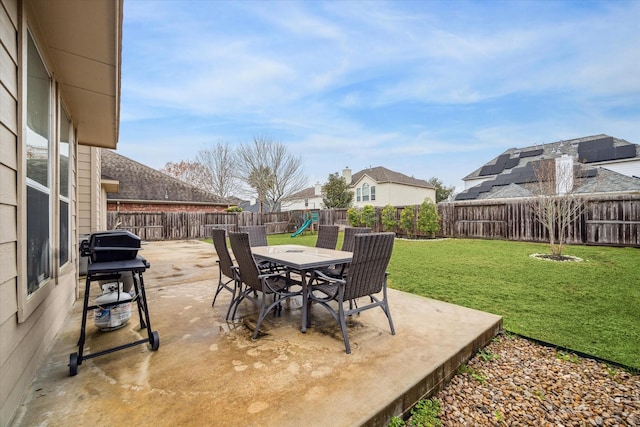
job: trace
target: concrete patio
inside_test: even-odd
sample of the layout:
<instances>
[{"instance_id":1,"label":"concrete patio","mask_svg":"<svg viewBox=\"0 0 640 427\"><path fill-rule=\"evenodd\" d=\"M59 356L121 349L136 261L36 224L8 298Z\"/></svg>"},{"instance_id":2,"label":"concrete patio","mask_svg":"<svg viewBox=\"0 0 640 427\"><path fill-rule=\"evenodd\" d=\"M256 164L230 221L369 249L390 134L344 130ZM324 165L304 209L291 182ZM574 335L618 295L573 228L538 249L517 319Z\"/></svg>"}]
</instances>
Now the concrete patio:
<instances>
[{"instance_id":1,"label":"concrete patio","mask_svg":"<svg viewBox=\"0 0 640 427\"><path fill-rule=\"evenodd\" d=\"M224 321L230 294L224 290L213 309L211 303L218 274L212 245L196 241L173 241L147 243L141 253L152 265L144 275L152 329L159 332L160 348L154 352L145 344L83 361L76 376L69 377L69 355L77 350L82 311L82 300L77 301L13 421L13 426L95 426L118 425L153 426L353 426L362 425L385 426L392 416L401 414L426 394L436 390L454 374L459 366L501 330L501 317L393 290L389 292L390 307L397 334L392 336L382 310L369 310L354 318L348 326L353 354L347 356L338 326L323 308L314 306L312 326L305 335L300 332L300 311L294 303L279 317L269 316L261 328L264 333L256 342L251 340L251 328L257 314L251 302L241 305L236 323ZM110 332L99 332L89 315L85 354L146 337L135 311L125 328Z\"/></svg>"}]
</instances>

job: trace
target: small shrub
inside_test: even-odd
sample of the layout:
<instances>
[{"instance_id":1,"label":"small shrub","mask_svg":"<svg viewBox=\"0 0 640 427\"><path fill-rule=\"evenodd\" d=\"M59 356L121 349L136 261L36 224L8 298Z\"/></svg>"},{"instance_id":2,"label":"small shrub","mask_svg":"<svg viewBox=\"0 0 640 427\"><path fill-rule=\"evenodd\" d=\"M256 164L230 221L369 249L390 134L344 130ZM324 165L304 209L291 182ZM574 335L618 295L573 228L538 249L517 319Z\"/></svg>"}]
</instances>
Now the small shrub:
<instances>
[{"instance_id":1,"label":"small shrub","mask_svg":"<svg viewBox=\"0 0 640 427\"><path fill-rule=\"evenodd\" d=\"M414 223L415 223L414 208L413 206L407 206L402 210L400 220L400 225L405 231L408 237L410 237L413 235Z\"/></svg>"},{"instance_id":2,"label":"small shrub","mask_svg":"<svg viewBox=\"0 0 640 427\"><path fill-rule=\"evenodd\" d=\"M395 231L398 225L398 222L396 218L396 208L389 204L382 209L381 214L381 220L383 227L384 231Z\"/></svg>"},{"instance_id":3,"label":"small shrub","mask_svg":"<svg viewBox=\"0 0 640 427\"><path fill-rule=\"evenodd\" d=\"M434 237L436 232L440 230L440 220L435 203L427 197L420 206L418 214L417 226L418 230L429 237Z\"/></svg>"},{"instance_id":4,"label":"small shrub","mask_svg":"<svg viewBox=\"0 0 640 427\"><path fill-rule=\"evenodd\" d=\"M362 209L360 213L360 217L361 225L372 228L373 229L376 223L376 210L370 205L365 205Z\"/></svg>"},{"instance_id":5,"label":"small shrub","mask_svg":"<svg viewBox=\"0 0 640 427\"><path fill-rule=\"evenodd\" d=\"M226 212L241 212L244 210L240 207L236 206L231 206L226 209Z\"/></svg>"},{"instance_id":6,"label":"small shrub","mask_svg":"<svg viewBox=\"0 0 640 427\"><path fill-rule=\"evenodd\" d=\"M361 214L359 209L354 207L347 209L347 219L349 223L352 227L356 227L360 226L361 222Z\"/></svg>"}]
</instances>

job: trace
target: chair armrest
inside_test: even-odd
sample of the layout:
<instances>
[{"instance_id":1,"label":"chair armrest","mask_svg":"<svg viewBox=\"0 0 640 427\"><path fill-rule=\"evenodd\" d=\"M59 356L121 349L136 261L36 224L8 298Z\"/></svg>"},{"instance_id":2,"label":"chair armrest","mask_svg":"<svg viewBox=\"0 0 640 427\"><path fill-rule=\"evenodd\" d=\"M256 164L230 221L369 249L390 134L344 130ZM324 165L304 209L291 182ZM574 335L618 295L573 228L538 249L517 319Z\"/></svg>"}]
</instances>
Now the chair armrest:
<instances>
[{"instance_id":1,"label":"chair armrest","mask_svg":"<svg viewBox=\"0 0 640 427\"><path fill-rule=\"evenodd\" d=\"M280 273L262 273L264 274L259 274L258 277L260 280L265 279L270 279L275 277L282 278L286 278Z\"/></svg>"},{"instance_id":2,"label":"chair armrest","mask_svg":"<svg viewBox=\"0 0 640 427\"><path fill-rule=\"evenodd\" d=\"M313 278L317 277L327 282L343 284L347 283L344 279L328 276L325 274L320 270L314 270L313 273Z\"/></svg>"}]
</instances>

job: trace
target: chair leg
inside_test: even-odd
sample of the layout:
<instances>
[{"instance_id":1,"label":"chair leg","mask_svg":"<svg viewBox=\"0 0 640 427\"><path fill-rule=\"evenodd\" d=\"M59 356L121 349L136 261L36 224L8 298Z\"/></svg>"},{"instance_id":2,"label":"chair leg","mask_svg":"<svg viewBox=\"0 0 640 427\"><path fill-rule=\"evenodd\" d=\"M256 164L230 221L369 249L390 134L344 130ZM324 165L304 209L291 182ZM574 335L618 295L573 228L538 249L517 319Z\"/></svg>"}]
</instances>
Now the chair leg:
<instances>
[{"instance_id":1,"label":"chair leg","mask_svg":"<svg viewBox=\"0 0 640 427\"><path fill-rule=\"evenodd\" d=\"M339 321L339 325L342 332L343 338L345 344L346 354L350 354L351 352L350 344L348 336L347 329L345 314L343 304L342 302L339 302L339 311L338 315Z\"/></svg>"},{"instance_id":2,"label":"chair leg","mask_svg":"<svg viewBox=\"0 0 640 427\"><path fill-rule=\"evenodd\" d=\"M256 340L259 334L259 328L262 322L270 310L271 306L269 310L266 309L267 307L266 293L263 288L260 305L260 309L257 321L256 322L255 329L252 338L254 340ZM275 299L275 294L274 297Z\"/></svg>"},{"instance_id":3,"label":"chair leg","mask_svg":"<svg viewBox=\"0 0 640 427\"><path fill-rule=\"evenodd\" d=\"M382 306L381 306L384 312L388 319L390 327L391 333L393 335L395 335L395 331L388 303L387 295L387 291L386 282L383 288L383 302Z\"/></svg>"},{"instance_id":4,"label":"chair leg","mask_svg":"<svg viewBox=\"0 0 640 427\"><path fill-rule=\"evenodd\" d=\"M237 283L234 283L231 300L228 308L226 316L226 320L229 320L229 317L232 309L236 303L236 294L238 290L238 286Z\"/></svg>"},{"instance_id":5,"label":"chair leg","mask_svg":"<svg viewBox=\"0 0 640 427\"><path fill-rule=\"evenodd\" d=\"M232 318L233 319L235 319L237 312L237 311L239 305L245 297L247 295L244 293L249 291L243 291L242 288L242 283L240 283L236 286L238 286L238 297L231 303L234 307ZM232 310L230 306L229 311Z\"/></svg>"},{"instance_id":6,"label":"chair leg","mask_svg":"<svg viewBox=\"0 0 640 427\"><path fill-rule=\"evenodd\" d=\"M222 275L220 271L219 276L219 280L218 284L211 306L213 307L215 303L216 299L222 288L223 287L222 282Z\"/></svg>"}]
</instances>

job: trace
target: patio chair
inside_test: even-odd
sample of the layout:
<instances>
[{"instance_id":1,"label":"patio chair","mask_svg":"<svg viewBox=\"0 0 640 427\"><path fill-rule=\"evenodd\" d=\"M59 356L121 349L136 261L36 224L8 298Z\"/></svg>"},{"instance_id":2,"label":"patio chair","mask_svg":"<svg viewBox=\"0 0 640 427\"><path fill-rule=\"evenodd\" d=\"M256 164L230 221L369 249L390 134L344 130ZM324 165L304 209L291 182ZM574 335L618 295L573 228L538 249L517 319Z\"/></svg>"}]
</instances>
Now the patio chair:
<instances>
[{"instance_id":1,"label":"patio chair","mask_svg":"<svg viewBox=\"0 0 640 427\"><path fill-rule=\"evenodd\" d=\"M344 232L344 236L343 243L341 249L343 251L353 252L354 244L354 237L356 234L369 233L371 232L371 228L367 227L345 227Z\"/></svg>"},{"instance_id":2,"label":"patio chair","mask_svg":"<svg viewBox=\"0 0 640 427\"><path fill-rule=\"evenodd\" d=\"M291 291L292 287L296 286L300 282L294 282L289 276L278 273L263 273L259 270L252 253L248 233L239 233L229 232L231 247L236 259L238 274L238 288L243 283L247 287L241 290L239 295L236 299L233 318L240 302L244 299L248 299L259 307L259 311L252 339L258 338L260 326L268 313L275 308L274 315L280 311L282 302L289 298L301 295L301 290ZM273 297L271 301L267 300L269 296Z\"/></svg>"},{"instance_id":3,"label":"patio chair","mask_svg":"<svg viewBox=\"0 0 640 427\"><path fill-rule=\"evenodd\" d=\"M338 236L339 227L336 225L319 225L317 241L315 246L319 248L331 249L335 250L337 242Z\"/></svg>"},{"instance_id":4,"label":"patio chair","mask_svg":"<svg viewBox=\"0 0 640 427\"><path fill-rule=\"evenodd\" d=\"M266 226L262 225L256 226L239 226L238 231L242 233L248 233L250 246L252 247L261 246L268 246L267 239Z\"/></svg>"},{"instance_id":5,"label":"patio chair","mask_svg":"<svg viewBox=\"0 0 640 427\"><path fill-rule=\"evenodd\" d=\"M343 251L353 252L354 244L354 239L355 235L360 234L364 234L371 233L371 228L367 227L345 227L344 231L344 235L343 242L341 249ZM333 277L342 278L347 274L349 264L342 264L331 268L323 270L323 274Z\"/></svg>"},{"instance_id":6,"label":"patio chair","mask_svg":"<svg viewBox=\"0 0 640 427\"><path fill-rule=\"evenodd\" d=\"M396 335L387 300L387 268L392 252L395 237L395 233L367 233L354 236L353 258L347 275L344 279L327 276L321 271L314 271L310 282L307 313L309 313L313 302L320 304L328 310L339 325L342 332L347 355L351 350L347 330L346 318L350 316L375 307L380 307L387 317L392 335ZM370 303L359 307L355 304L356 300L361 297L369 297ZM336 301L338 305L337 310L330 305L331 301ZM376 296L382 290L382 299ZM349 308L345 310L345 303L349 303Z\"/></svg>"},{"instance_id":7,"label":"patio chair","mask_svg":"<svg viewBox=\"0 0 640 427\"><path fill-rule=\"evenodd\" d=\"M212 232L213 243L218 259L217 261L219 269L219 280L212 303L212 307L213 307L220 292L225 289L232 293L231 304L230 302L226 317L228 319L235 300L238 289L236 277L236 266L234 265L226 243L226 231L223 229L213 229Z\"/></svg>"},{"instance_id":8,"label":"patio chair","mask_svg":"<svg viewBox=\"0 0 640 427\"><path fill-rule=\"evenodd\" d=\"M262 225L256 226L238 226L238 232L247 233L249 237L249 242L251 247L264 246L268 246L266 228L266 226ZM281 272L282 269L268 262L262 262L258 264L258 268L263 272Z\"/></svg>"}]
</instances>

